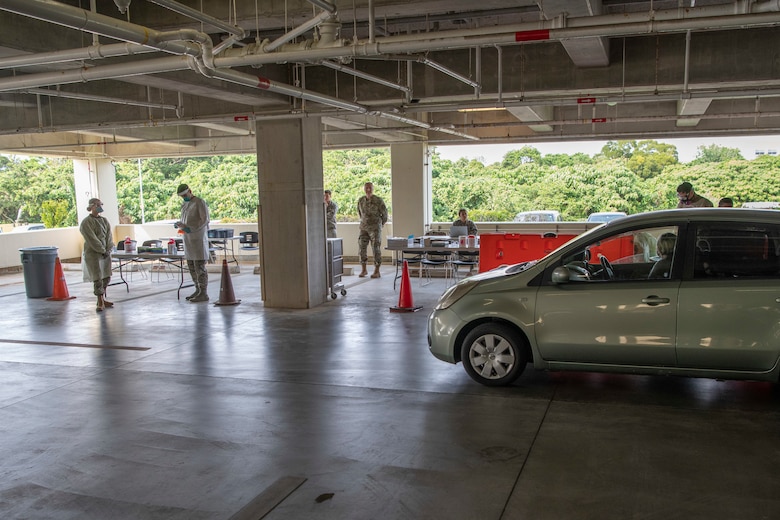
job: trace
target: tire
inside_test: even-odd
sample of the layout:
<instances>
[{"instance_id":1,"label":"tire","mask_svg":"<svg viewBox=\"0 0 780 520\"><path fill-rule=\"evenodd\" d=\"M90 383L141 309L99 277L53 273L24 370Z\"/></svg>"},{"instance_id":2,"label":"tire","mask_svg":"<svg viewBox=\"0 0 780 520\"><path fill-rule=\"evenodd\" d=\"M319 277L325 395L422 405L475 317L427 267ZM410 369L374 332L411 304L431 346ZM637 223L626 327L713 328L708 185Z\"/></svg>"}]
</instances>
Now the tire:
<instances>
[{"instance_id":1,"label":"tire","mask_svg":"<svg viewBox=\"0 0 780 520\"><path fill-rule=\"evenodd\" d=\"M330 295L331 298L335 300L337 298L337 294L334 292L333 291Z\"/></svg>"},{"instance_id":2,"label":"tire","mask_svg":"<svg viewBox=\"0 0 780 520\"><path fill-rule=\"evenodd\" d=\"M345 289L342 289L341 291L341 295L344 296L346 296L347 292Z\"/></svg>"},{"instance_id":3,"label":"tire","mask_svg":"<svg viewBox=\"0 0 780 520\"><path fill-rule=\"evenodd\" d=\"M512 383L521 375L527 363L527 355L525 346L519 334L507 325L496 323L485 323L474 328L466 337L461 347L461 359L464 369L471 378L480 383L487 386L504 386Z\"/></svg>"}]
</instances>

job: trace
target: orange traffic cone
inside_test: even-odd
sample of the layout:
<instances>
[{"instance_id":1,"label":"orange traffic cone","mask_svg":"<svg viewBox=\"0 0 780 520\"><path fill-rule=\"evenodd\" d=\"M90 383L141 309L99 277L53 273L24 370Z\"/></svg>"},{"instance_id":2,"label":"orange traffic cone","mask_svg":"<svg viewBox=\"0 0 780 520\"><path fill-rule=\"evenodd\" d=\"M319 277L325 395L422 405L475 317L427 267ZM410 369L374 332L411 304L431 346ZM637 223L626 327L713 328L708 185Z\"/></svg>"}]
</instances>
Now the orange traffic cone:
<instances>
[{"instance_id":1,"label":"orange traffic cone","mask_svg":"<svg viewBox=\"0 0 780 520\"><path fill-rule=\"evenodd\" d=\"M48 300L53 301L62 301L76 298L74 296L70 296L67 286L59 257L55 257L55 267L54 278L53 293L52 297L46 299Z\"/></svg>"},{"instance_id":2,"label":"orange traffic cone","mask_svg":"<svg viewBox=\"0 0 780 520\"><path fill-rule=\"evenodd\" d=\"M411 290L411 284L408 269L408 263L404 259L398 306L389 308L391 312L415 312L423 308L420 306L414 306Z\"/></svg>"},{"instance_id":3,"label":"orange traffic cone","mask_svg":"<svg viewBox=\"0 0 780 520\"><path fill-rule=\"evenodd\" d=\"M222 305L235 305L240 304L241 300L236 300L228 267L227 260L223 258L222 271L222 275L219 298L215 305L221 306Z\"/></svg>"}]
</instances>

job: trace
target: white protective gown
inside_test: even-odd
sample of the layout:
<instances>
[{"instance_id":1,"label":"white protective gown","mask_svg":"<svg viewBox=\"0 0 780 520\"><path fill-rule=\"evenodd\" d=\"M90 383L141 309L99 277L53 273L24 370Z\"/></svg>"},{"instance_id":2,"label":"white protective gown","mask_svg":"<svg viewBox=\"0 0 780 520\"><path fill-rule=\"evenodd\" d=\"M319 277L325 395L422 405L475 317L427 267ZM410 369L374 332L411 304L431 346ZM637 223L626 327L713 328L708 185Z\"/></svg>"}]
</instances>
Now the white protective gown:
<instances>
[{"instance_id":1,"label":"white protective gown","mask_svg":"<svg viewBox=\"0 0 780 520\"><path fill-rule=\"evenodd\" d=\"M208 232L209 216L208 208L204 200L194 195L190 201L185 201L182 206L180 221L191 231L183 235L184 252L186 260L209 260L209 254Z\"/></svg>"},{"instance_id":2,"label":"white protective gown","mask_svg":"<svg viewBox=\"0 0 780 520\"><path fill-rule=\"evenodd\" d=\"M82 261L83 280L92 282L110 277L112 269L110 256L103 257L104 253L112 251L113 245L113 237L110 224L103 216L94 217L89 215L80 223L80 231L84 239L84 249Z\"/></svg>"}]
</instances>

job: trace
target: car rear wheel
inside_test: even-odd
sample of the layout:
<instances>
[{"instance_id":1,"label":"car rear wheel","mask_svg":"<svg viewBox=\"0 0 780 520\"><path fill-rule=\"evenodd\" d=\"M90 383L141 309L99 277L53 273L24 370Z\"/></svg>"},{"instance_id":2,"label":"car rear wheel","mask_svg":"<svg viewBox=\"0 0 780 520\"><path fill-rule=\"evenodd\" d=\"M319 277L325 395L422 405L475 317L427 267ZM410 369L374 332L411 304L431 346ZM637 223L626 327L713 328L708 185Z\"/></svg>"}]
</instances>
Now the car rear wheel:
<instances>
[{"instance_id":1,"label":"car rear wheel","mask_svg":"<svg viewBox=\"0 0 780 520\"><path fill-rule=\"evenodd\" d=\"M487 323L478 326L467 335L461 347L461 359L465 370L472 379L486 386L501 386L510 384L520 376L527 362L526 352L523 343L518 334L508 326L500 323Z\"/></svg>"}]
</instances>

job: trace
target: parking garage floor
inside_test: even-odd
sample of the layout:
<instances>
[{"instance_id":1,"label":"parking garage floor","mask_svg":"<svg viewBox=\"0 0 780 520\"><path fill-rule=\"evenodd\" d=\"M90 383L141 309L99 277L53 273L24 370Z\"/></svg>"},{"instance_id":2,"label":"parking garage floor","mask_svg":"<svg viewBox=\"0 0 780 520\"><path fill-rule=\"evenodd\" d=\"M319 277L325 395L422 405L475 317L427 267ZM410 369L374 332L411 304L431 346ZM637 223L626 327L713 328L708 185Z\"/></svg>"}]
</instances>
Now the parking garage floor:
<instances>
[{"instance_id":1,"label":"parking garage floor","mask_svg":"<svg viewBox=\"0 0 780 520\"><path fill-rule=\"evenodd\" d=\"M461 368L435 360L426 350L426 317L445 285L441 279L422 289L415 278L410 285L415 302L424 308L418 313L389 313L398 300L391 267L384 267L382 279L345 278L348 293L311 310L265 309L260 299L260 279L247 266L230 278L240 305L220 307L177 300L175 282L136 278L129 287L115 286L108 292L116 307L97 314L89 283L81 283L81 272L65 271L69 292L77 298L58 302L26 298L21 275L0 276L0 519L451 519L780 519L780 391L772 384L659 377L535 372L531 366L512 388L491 389L472 382ZM211 274L211 300L219 295L220 275Z\"/></svg>"}]
</instances>

